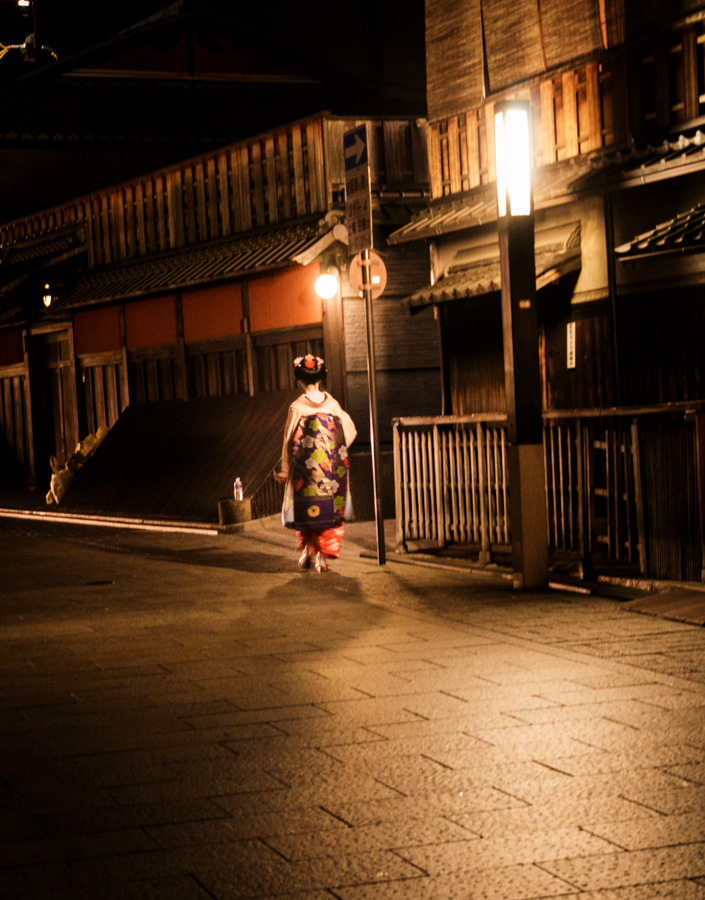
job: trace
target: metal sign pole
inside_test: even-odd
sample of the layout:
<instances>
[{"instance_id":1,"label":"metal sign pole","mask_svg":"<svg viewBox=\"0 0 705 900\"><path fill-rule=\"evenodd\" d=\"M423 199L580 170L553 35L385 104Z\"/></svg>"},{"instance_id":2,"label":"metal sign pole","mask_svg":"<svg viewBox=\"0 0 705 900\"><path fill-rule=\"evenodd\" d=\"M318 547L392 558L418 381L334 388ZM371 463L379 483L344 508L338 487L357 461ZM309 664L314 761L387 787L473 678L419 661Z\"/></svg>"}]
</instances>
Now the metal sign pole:
<instances>
[{"instance_id":1,"label":"metal sign pole","mask_svg":"<svg viewBox=\"0 0 705 900\"><path fill-rule=\"evenodd\" d=\"M384 533L384 523L380 493L378 433L378 419L376 389L376 363L374 337L372 296L372 282L370 270L370 250L365 248L362 252L362 276L365 299L367 335L367 359L369 394L370 424L370 435L376 531L378 565L386 565L386 553Z\"/></svg>"},{"instance_id":2,"label":"metal sign pole","mask_svg":"<svg viewBox=\"0 0 705 900\"><path fill-rule=\"evenodd\" d=\"M373 237L367 123L357 126L343 135L343 145L346 187L346 221L349 239L348 246L350 255L360 260L362 280L361 288L365 298L367 337L367 359L370 419L370 436L378 563L383 566L386 561L383 518L380 495L377 400L376 395L376 368L373 319L373 284L370 253ZM383 266L385 284L386 271Z\"/></svg>"}]
</instances>

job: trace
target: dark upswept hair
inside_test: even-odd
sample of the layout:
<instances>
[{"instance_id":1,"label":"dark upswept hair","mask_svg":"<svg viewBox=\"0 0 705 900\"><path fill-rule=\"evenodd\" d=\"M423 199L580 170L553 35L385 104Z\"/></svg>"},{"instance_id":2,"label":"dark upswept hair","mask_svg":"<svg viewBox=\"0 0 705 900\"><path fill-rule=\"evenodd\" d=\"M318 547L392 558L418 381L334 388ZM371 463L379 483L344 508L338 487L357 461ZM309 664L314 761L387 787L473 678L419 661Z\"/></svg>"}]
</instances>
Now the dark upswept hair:
<instances>
[{"instance_id":1,"label":"dark upswept hair","mask_svg":"<svg viewBox=\"0 0 705 900\"><path fill-rule=\"evenodd\" d=\"M325 361L320 357L310 354L294 359L294 375L297 380L305 384L314 384L325 379L326 375Z\"/></svg>"}]
</instances>

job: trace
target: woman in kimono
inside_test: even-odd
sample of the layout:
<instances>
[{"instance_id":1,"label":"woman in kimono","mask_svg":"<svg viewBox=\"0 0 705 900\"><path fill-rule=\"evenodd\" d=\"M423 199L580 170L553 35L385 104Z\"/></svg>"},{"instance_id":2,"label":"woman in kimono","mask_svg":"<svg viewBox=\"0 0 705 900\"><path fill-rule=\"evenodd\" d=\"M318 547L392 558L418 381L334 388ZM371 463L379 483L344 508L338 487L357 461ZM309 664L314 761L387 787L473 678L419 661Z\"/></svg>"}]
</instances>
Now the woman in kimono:
<instances>
[{"instance_id":1,"label":"woman in kimono","mask_svg":"<svg viewBox=\"0 0 705 900\"><path fill-rule=\"evenodd\" d=\"M297 548L301 553L298 564L301 569L308 569L315 560L316 572L327 571L326 559L338 557L342 544L345 518L351 518L352 510L349 486L349 466L348 447L354 440L357 433L352 419L332 396L320 388L326 374L324 360L311 354L294 360L294 375L304 393L290 405L285 426L281 465L275 477L286 484L282 515L283 525L297 531Z\"/></svg>"}]
</instances>

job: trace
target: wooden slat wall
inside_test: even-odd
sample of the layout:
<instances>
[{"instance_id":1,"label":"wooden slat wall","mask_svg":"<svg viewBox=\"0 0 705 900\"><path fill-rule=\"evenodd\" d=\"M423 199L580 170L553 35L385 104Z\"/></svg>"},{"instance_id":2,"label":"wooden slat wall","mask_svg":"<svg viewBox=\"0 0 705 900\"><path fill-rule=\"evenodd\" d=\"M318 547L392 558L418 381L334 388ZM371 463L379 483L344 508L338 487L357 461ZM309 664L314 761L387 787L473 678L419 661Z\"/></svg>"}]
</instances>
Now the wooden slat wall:
<instances>
[{"instance_id":1,"label":"wooden slat wall","mask_svg":"<svg viewBox=\"0 0 705 900\"><path fill-rule=\"evenodd\" d=\"M123 353L82 355L77 361L84 390L85 418L89 433L94 433L101 426L110 427L115 423L127 404L124 388L125 378Z\"/></svg>"},{"instance_id":2,"label":"wooden slat wall","mask_svg":"<svg viewBox=\"0 0 705 900\"><path fill-rule=\"evenodd\" d=\"M29 471L31 464L28 429L27 413L25 401L25 369L24 365L0 368L0 438L4 441L14 458L22 469Z\"/></svg>"},{"instance_id":3,"label":"wooden slat wall","mask_svg":"<svg viewBox=\"0 0 705 900\"><path fill-rule=\"evenodd\" d=\"M479 104L483 95L483 60L481 3L477 0L461 3L456 0L426 0L426 55L428 108L432 119L444 118Z\"/></svg>"},{"instance_id":4,"label":"wooden slat wall","mask_svg":"<svg viewBox=\"0 0 705 900\"><path fill-rule=\"evenodd\" d=\"M284 331L271 331L253 335L254 341L255 368L257 381L256 390L261 391L294 390L296 387L291 360L299 356L309 353L324 356L322 325L312 325Z\"/></svg>"},{"instance_id":5,"label":"wooden slat wall","mask_svg":"<svg viewBox=\"0 0 705 900\"><path fill-rule=\"evenodd\" d=\"M645 134L705 115L705 96L698 87L705 65L705 27L700 23L688 27L675 34L665 34L651 46L627 50L619 48L604 57L541 79L517 91L513 90L507 97L530 97L534 116L534 162L536 166L546 165L622 142L631 134ZM493 180L492 109L499 96L495 95L492 100L466 112L433 121L429 127L429 157L432 195L434 199L457 194ZM477 125L484 117L488 125L480 130Z\"/></svg>"},{"instance_id":6,"label":"wooden slat wall","mask_svg":"<svg viewBox=\"0 0 705 900\"><path fill-rule=\"evenodd\" d=\"M501 415L395 419L393 423L397 538L400 545L407 547L411 543L429 543L441 548L451 544L478 544L481 562L490 563L492 548L506 548L510 540L506 446L506 429Z\"/></svg>"},{"instance_id":7,"label":"wooden slat wall","mask_svg":"<svg viewBox=\"0 0 705 900\"><path fill-rule=\"evenodd\" d=\"M291 126L90 196L0 227L0 246L7 247L19 242L35 239L77 224L86 223L89 265L101 266L225 237L310 214L326 212L344 184L342 131L355 125L357 121L315 118ZM386 159L380 161L380 170L399 187L428 185L428 167L424 124L406 120L377 123L384 130ZM379 181L373 171L373 182Z\"/></svg>"},{"instance_id":8,"label":"wooden slat wall","mask_svg":"<svg viewBox=\"0 0 705 900\"><path fill-rule=\"evenodd\" d=\"M599 410L554 414L544 420L544 456L549 549L556 560L566 556L590 567L618 564L630 566L632 572L665 579L700 581L703 569L701 516L699 511L695 427L689 419L645 408L633 411ZM499 416L477 415L394 419L395 489L398 545L407 548L414 543L479 545L481 562L491 562L491 550L509 545L510 533L505 434Z\"/></svg>"},{"instance_id":9,"label":"wooden slat wall","mask_svg":"<svg viewBox=\"0 0 705 900\"><path fill-rule=\"evenodd\" d=\"M186 357L187 375L189 382L189 396L201 398L243 394L249 393L248 365L245 335L216 341L202 341L186 346Z\"/></svg>"}]
</instances>

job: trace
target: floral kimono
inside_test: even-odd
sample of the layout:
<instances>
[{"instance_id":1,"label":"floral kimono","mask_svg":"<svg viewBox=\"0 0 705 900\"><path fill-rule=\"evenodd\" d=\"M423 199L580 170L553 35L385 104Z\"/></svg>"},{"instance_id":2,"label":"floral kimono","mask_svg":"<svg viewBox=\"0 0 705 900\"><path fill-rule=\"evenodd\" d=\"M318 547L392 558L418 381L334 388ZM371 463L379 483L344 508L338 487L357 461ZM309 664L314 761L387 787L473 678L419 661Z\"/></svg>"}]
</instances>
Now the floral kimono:
<instances>
[{"instance_id":1,"label":"floral kimono","mask_svg":"<svg viewBox=\"0 0 705 900\"><path fill-rule=\"evenodd\" d=\"M326 556L337 557L342 544L344 520L351 518L352 510L350 491L348 445L355 439L356 431L351 419L330 395L326 394L322 403L316 404L304 395L291 404L286 425L282 467L288 476L282 512L284 526L297 529L298 546L301 550L306 541Z\"/></svg>"}]
</instances>

